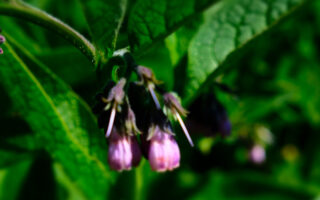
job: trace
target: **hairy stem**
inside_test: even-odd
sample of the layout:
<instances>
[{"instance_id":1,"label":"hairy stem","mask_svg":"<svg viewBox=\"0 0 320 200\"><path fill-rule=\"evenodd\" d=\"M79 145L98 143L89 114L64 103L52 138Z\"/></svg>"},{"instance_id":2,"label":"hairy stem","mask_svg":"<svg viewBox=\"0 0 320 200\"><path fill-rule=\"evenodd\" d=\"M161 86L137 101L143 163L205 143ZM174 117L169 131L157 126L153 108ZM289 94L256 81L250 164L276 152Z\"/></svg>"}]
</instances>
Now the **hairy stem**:
<instances>
[{"instance_id":1,"label":"hairy stem","mask_svg":"<svg viewBox=\"0 0 320 200\"><path fill-rule=\"evenodd\" d=\"M43 11L20 1L14 1L7 3L0 3L0 15L5 15L20 18L32 22L48 29L57 33L67 40L71 42L75 46L94 64L97 62L96 57L96 51L93 45L83 36L78 32L68 25L58 19Z\"/></svg>"}]
</instances>

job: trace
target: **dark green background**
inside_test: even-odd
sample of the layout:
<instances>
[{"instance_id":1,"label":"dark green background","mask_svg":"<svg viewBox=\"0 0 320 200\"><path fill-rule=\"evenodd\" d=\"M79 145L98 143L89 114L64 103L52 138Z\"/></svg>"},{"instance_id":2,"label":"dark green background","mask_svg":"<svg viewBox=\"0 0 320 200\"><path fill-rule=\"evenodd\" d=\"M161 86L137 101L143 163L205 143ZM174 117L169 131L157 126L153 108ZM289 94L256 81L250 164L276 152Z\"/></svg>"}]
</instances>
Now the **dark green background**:
<instances>
[{"instance_id":1,"label":"dark green background","mask_svg":"<svg viewBox=\"0 0 320 200\"><path fill-rule=\"evenodd\" d=\"M196 145L191 149L178 126L174 126L181 151L181 166L177 170L167 173L156 173L151 171L147 161L143 160L140 167L129 172L111 173L111 181L107 180L95 170L95 163L79 162L82 157L73 158L73 146L64 141L64 133L47 132L48 135L57 134L53 139L49 136L39 139L34 127L39 131L57 125L53 120L50 124L30 125L21 113L30 113L17 109L9 91L14 91L14 99L18 102L28 100L29 108L38 107L39 111L31 112L40 113L47 108L41 106L41 98L34 93L29 93L28 86L11 85L12 90L8 90L8 84L0 84L0 199L93 199L106 199L156 199L315 199L320 198L320 147L319 143L320 119L320 0L307 1L292 12L284 11L284 17L273 19L271 13L268 25L260 30L257 17L253 16L253 35L246 41L239 31L236 48L231 50L228 28L224 27L228 20L224 21L224 16L237 12L232 10L232 6L236 1L229 0L221 14L214 13L215 4L202 15L201 13L209 1L201 1L191 18L183 6L188 7L191 1L172 1L181 6L181 12L172 13L168 11L165 19L171 16L190 17L183 23L176 23L180 19L172 17L164 27L152 27L154 21L161 18L152 15L153 11L149 9L144 10L144 1L130 1L127 8L131 14L126 14L117 40L108 40L108 46L100 46L105 38L91 37L80 2L72 0L65 1L37 0L27 2L48 12L70 25L96 43L106 58L115 49L125 47L130 44L138 63L152 68L158 79L163 81L165 89L177 91L187 107L199 94L197 84L204 83L203 93L214 92L227 111L233 127L231 136L226 138L216 137L207 137L199 131L192 132L192 136ZM13 47L26 64L55 101L73 102L70 88L90 106L94 105L94 96L100 88L100 83L111 79L107 74L100 74L103 80L98 80L94 69L84 55L61 37L52 32L20 19L0 16L0 26L7 37L9 45ZM81 104L77 102L76 111L71 110L64 117L79 120L77 124L84 130L81 134L98 134L90 147L105 166L107 147L102 132L99 132ZM255 165L248 160L247 153L259 127L263 127L273 133L274 143L266 146L267 159L262 165ZM133 26L135 19L132 12L139 13L151 22L152 37L148 38L142 36L140 25ZM68 85L55 87L52 73L42 71L36 67L36 61L25 55L21 49L28 51ZM204 47L196 44L204 44L216 38L223 38L215 45L217 53L208 58ZM229 94L216 88L211 89L214 80L229 86L237 94ZM43 124L51 117L47 117L40 114L31 119ZM259 6L251 2L246 12L259 13ZM219 69L209 69L211 60L217 60ZM207 69L209 73L203 79L201 72ZM211 35L206 27L216 27ZM19 80L26 84L30 83L21 76ZM103 28L106 22L95 22ZM64 172L64 166L67 162L71 163ZM287 1L275 0L267 3ZM112 38L112 32L105 33ZM78 135L78 139L86 136Z\"/></svg>"}]
</instances>

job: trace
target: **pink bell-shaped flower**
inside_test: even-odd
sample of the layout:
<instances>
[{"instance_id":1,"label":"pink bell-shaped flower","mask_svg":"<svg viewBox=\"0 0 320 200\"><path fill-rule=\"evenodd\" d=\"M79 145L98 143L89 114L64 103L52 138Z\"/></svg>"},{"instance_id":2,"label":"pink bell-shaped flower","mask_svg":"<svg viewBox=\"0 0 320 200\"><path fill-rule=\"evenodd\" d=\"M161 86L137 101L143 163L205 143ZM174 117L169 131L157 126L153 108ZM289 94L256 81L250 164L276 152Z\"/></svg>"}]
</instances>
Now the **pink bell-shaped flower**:
<instances>
[{"instance_id":1,"label":"pink bell-shaped flower","mask_svg":"<svg viewBox=\"0 0 320 200\"><path fill-rule=\"evenodd\" d=\"M113 128L109 139L108 161L110 168L117 171L129 170L133 167L132 166L136 167L140 163L141 157L141 153L138 142L135 136L130 136L123 134L119 134L116 128Z\"/></svg>"},{"instance_id":2,"label":"pink bell-shaped flower","mask_svg":"<svg viewBox=\"0 0 320 200\"><path fill-rule=\"evenodd\" d=\"M180 151L178 145L176 141L171 133L168 133L160 129L159 126L156 126L152 128L153 130L153 134L151 134L151 136L148 147L148 157L152 170L159 172L163 172L168 170L170 171L180 166Z\"/></svg>"}]
</instances>

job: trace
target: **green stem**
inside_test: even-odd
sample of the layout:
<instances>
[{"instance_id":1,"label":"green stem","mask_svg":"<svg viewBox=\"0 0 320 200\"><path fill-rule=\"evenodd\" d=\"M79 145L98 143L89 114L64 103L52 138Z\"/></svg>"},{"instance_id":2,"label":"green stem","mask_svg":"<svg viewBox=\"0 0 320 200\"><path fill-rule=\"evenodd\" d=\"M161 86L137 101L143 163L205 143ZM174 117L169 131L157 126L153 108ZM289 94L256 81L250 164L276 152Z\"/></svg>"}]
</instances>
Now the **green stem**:
<instances>
[{"instance_id":1,"label":"green stem","mask_svg":"<svg viewBox=\"0 0 320 200\"><path fill-rule=\"evenodd\" d=\"M55 32L60 35L64 38L69 41L81 51L91 62L95 64L97 63L96 56L96 51L93 45L83 36L78 32L68 25L58 19L43 11L20 1L15 1L7 3L0 3L0 15L5 15L20 18L32 22L50 30Z\"/></svg>"},{"instance_id":2,"label":"green stem","mask_svg":"<svg viewBox=\"0 0 320 200\"><path fill-rule=\"evenodd\" d=\"M142 175L143 177L142 169L144 164L144 160L142 160L142 164L141 162L140 166L135 169L135 187L134 191L135 191L134 199L137 200L141 200L142 196L141 197L142 193L143 182L143 178Z\"/></svg>"}]
</instances>

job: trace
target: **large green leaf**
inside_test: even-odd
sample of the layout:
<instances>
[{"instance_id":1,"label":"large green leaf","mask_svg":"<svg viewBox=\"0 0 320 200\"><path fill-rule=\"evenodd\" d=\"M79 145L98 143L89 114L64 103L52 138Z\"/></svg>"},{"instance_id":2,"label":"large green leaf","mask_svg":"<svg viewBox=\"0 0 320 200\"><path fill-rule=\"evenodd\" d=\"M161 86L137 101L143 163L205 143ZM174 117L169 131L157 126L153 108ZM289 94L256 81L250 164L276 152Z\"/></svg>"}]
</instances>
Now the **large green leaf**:
<instances>
[{"instance_id":1,"label":"large green leaf","mask_svg":"<svg viewBox=\"0 0 320 200\"><path fill-rule=\"evenodd\" d=\"M3 47L6 53L0 58L0 76L5 89L9 94L18 112L27 121L31 128L36 134L38 140L45 146L47 151L51 154L54 160L61 164L63 169L70 179L83 193L88 199L104 199L111 176L106 167L106 147L103 136L96 127L96 123L90 111L89 107L70 90L66 85L47 69L35 60L31 59L35 63L27 67L9 45L5 44Z\"/></svg>"},{"instance_id":2,"label":"large green leaf","mask_svg":"<svg viewBox=\"0 0 320 200\"><path fill-rule=\"evenodd\" d=\"M116 41L120 27L124 17L126 8L127 0L81 0L86 18L94 41L100 52L100 56L105 59L112 55L113 51L115 47Z\"/></svg>"},{"instance_id":3,"label":"large green leaf","mask_svg":"<svg viewBox=\"0 0 320 200\"><path fill-rule=\"evenodd\" d=\"M205 12L205 23L200 28L198 32L192 40L188 51L189 57L189 62L187 72L189 81L186 86L186 96L185 101L188 102L193 98L198 90L202 87L204 83L209 82L213 79L213 72L227 60L231 53L235 53L242 47L257 36L267 30L298 6L307 0L226 0L219 3Z\"/></svg>"},{"instance_id":4,"label":"large green leaf","mask_svg":"<svg viewBox=\"0 0 320 200\"><path fill-rule=\"evenodd\" d=\"M134 6L129 18L129 23L128 27L129 35L129 41L133 51L144 51L153 43L163 39L175 30L180 26L185 23L189 20L195 17L195 15L199 13L209 6L218 0L192 0L188 1L182 0L165 0L161 1L151 0L138 0Z\"/></svg>"},{"instance_id":5,"label":"large green leaf","mask_svg":"<svg viewBox=\"0 0 320 200\"><path fill-rule=\"evenodd\" d=\"M177 65L186 54L189 46L189 44L192 38L196 33L196 32L201 24L202 20L201 19L203 18L198 17L193 20L180 28L165 39L165 43L170 53L171 60L173 67L176 67Z\"/></svg>"}]
</instances>

